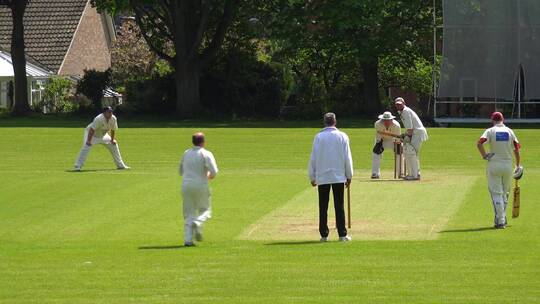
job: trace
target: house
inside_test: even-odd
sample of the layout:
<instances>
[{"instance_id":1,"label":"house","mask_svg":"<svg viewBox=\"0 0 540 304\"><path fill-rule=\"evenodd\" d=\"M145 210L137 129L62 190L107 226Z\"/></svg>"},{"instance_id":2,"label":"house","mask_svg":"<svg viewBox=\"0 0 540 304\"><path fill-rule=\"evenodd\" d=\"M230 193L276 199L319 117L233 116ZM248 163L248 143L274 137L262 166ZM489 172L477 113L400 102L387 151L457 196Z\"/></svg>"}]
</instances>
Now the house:
<instances>
[{"instance_id":1,"label":"house","mask_svg":"<svg viewBox=\"0 0 540 304\"><path fill-rule=\"evenodd\" d=\"M80 78L84 73L84 69L94 69L102 72L111 66L111 49L116 37L115 29L112 17L106 14L100 14L91 5L89 0L30 0L26 9L24 19L26 54L30 61L44 70L50 71L52 75L67 76L71 78ZM7 53L11 48L12 25L11 12L9 8L0 7L0 49ZM9 79L5 78L0 81L0 88L6 88ZM39 90L38 86L30 88L34 90Z\"/></svg>"},{"instance_id":2,"label":"house","mask_svg":"<svg viewBox=\"0 0 540 304\"><path fill-rule=\"evenodd\" d=\"M11 108L14 91L13 84L14 74L13 70L12 59L9 53L0 50L0 108ZM26 65L26 72L28 83L28 95L30 100L34 102L41 100L41 96L45 81L54 73L37 64L33 63L29 60Z\"/></svg>"}]
</instances>

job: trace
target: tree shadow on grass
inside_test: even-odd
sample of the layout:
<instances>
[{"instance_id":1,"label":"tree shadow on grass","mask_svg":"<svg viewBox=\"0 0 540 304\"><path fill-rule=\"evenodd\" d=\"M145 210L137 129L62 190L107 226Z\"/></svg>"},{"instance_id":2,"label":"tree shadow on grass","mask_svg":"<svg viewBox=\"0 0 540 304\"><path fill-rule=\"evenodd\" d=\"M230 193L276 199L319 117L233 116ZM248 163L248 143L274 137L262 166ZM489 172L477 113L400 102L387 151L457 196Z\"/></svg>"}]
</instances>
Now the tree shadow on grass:
<instances>
[{"instance_id":1,"label":"tree shadow on grass","mask_svg":"<svg viewBox=\"0 0 540 304\"><path fill-rule=\"evenodd\" d=\"M440 231L439 233L457 233L476 232L481 232L485 231L498 230L492 226L488 227L482 227L474 228L456 229L452 229ZM511 227L512 226L508 225L507 228Z\"/></svg>"},{"instance_id":2,"label":"tree shadow on grass","mask_svg":"<svg viewBox=\"0 0 540 304\"><path fill-rule=\"evenodd\" d=\"M277 245L285 246L288 245L305 245L316 244L320 244L324 243L319 241L313 240L310 240L306 241L286 241L276 242L266 243L263 245L272 245L270 246Z\"/></svg>"},{"instance_id":3,"label":"tree shadow on grass","mask_svg":"<svg viewBox=\"0 0 540 304\"><path fill-rule=\"evenodd\" d=\"M174 250L178 249L187 248L186 246L178 245L168 245L166 246L141 246L137 248L140 250Z\"/></svg>"}]
</instances>

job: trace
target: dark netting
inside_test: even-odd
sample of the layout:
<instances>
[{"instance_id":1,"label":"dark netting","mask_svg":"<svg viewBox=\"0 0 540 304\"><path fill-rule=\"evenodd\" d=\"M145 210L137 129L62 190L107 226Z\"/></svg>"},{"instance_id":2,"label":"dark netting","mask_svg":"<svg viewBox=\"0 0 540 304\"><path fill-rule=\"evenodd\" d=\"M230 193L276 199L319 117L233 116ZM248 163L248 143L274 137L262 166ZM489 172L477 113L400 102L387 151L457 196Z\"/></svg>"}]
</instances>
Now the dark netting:
<instances>
[{"instance_id":1,"label":"dark netting","mask_svg":"<svg viewBox=\"0 0 540 304\"><path fill-rule=\"evenodd\" d=\"M462 98L466 99L481 98L504 100L514 100L514 88L520 65L522 66L525 86L524 99L540 99L540 0L443 0L444 29L443 34L443 61L438 92L438 98Z\"/></svg>"}]
</instances>

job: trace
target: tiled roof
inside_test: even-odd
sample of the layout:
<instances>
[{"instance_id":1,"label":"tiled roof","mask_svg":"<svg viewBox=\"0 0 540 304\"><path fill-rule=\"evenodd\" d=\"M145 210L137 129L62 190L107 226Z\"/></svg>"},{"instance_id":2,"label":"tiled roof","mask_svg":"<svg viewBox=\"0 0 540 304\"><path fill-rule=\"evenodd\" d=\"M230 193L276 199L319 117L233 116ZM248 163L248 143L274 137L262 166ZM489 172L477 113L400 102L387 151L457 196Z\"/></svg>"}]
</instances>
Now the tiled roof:
<instances>
[{"instance_id":1,"label":"tiled roof","mask_svg":"<svg viewBox=\"0 0 540 304\"><path fill-rule=\"evenodd\" d=\"M25 33L25 42L27 54L54 72L58 72L72 40L88 0L29 0L25 13L24 19ZM0 45L9 52L11 43L12 22L10 9L5 7L0 7Z\"/></svg>"}]
</instances>

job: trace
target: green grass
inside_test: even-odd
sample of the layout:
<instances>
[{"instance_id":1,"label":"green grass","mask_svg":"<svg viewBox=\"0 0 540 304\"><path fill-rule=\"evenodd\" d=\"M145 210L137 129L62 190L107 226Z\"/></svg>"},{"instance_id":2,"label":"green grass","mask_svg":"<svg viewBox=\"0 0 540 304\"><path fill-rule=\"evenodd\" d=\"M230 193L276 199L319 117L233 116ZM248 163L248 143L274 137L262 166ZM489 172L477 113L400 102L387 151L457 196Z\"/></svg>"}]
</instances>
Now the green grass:
<instances>
[{"instance_id":1,"label":"green grass","mask_svg":"<svg viewBox=\"0 0 540 304\"><path fill-rule=\"evenodd\" d=\"M280 125L276 122L226 123L120 121L119 141L124 158L133 170L117 171L104 147L94 147L83 173L69 172L82 142L82 133L87 121L71 120L65 123L60 120L11 119L0 121L0 303L510 303L540 303L540 206L537 199L540 195L540 131L533 129L515 130L522 143L526 174L522 183L522 215L503 231L488 229L492 223L492 212L484 176L485 164L476 154L475 143L482 129L429 129L430 137L422 152L423 181L419 183L373 183L368 181L373 131L363 122L346 121L345 130L350 135L356 173L353 188L354 242L319 244L315 227L316 197L307 180L306 169L313 136L318 130L316 123L299 122ZM195 248L182 248L180 182L176 169L182 151L189 146L190 134L196 130L204 130L221 170L219 177L212 183L214 216L206 227L206 241ZM277 233L245 237L246 231L258 223ZM296 221L312 227L296 235L289 229ZM391 170L391 157L386 156L382 166L386 173ZM287 218L276 216L294 212ZM426 233L428 225L437 227Z\"/></svg>"}]
</instances>

